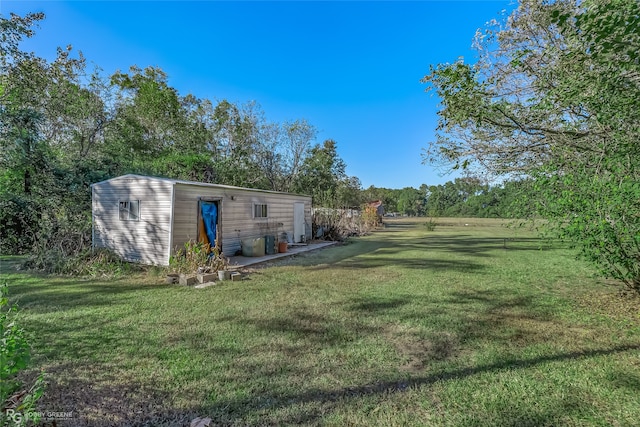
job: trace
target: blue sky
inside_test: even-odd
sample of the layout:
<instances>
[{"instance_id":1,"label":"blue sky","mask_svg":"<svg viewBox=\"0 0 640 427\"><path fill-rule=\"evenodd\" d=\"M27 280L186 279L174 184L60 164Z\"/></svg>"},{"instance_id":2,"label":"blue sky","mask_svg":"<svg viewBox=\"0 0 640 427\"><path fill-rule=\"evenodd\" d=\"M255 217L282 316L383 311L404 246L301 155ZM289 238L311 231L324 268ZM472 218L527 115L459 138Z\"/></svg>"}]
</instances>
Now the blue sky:
<instances>
[{"instance_id":1,"label":"blue sky","mask_svg":"<svg viewBox=\"0 0 640 427\"><path fill-rule=\"evenodd\" d=\"M257 101L270 121L305 119L319 130L317 143L330 138L337 141L339 154L347 164L347 173L360 178L364 188L371 186L393 188L443 183L456 177L442 174L432 166L421 164L421 151L433 138L437 121L438 98L424 92L425 86L418 81L428 72L430 64L455 61L459 56L474 60L471 42L476 30L504 10L513 8L511 1L318 2L120 1L22 1L0 0L0 12L4 15L41 11L47 15L35 37L22 47L46 58L54 58L56 47L70 44L108 74L136 65L143 68L150 65L161 67L169 75L169 83L183 95L190 93L213 101L225 99L239 103Z\"/></svg>"}]
</instances>

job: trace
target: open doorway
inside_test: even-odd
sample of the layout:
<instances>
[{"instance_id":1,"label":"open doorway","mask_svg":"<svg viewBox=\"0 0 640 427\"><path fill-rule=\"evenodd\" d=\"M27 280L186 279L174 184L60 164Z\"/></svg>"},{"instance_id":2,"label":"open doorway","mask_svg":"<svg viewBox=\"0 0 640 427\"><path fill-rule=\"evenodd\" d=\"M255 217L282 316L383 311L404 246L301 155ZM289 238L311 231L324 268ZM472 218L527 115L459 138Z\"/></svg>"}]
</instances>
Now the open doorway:
<instances>
[{"instance_id":1,"label":"open doorway","mask_svg":"<svg viewBox=\"0 0 640 427\"><path fill-rule=\"evenodd\" d=\"M216 245L216 239L222 250L222 245L220 221L220 204L221 200L217 199L213 200L204 198L199 200L198 207L198 241L207 244L212 248Z\"/></svg>"}]
</instances>

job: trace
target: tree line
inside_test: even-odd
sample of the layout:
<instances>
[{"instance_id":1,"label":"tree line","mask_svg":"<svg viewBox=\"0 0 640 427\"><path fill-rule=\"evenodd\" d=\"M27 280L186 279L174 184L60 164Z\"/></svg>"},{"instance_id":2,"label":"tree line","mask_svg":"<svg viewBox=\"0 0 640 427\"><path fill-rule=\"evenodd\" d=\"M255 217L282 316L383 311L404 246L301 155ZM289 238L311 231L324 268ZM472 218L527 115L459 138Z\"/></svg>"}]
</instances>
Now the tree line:
<instances>
[{"instance_id":1,"label":"tree line","mask_svg":"<svg viewBox=\"0 0 640 427\"><path fill-rule=\"evenodd\" d=\"M86 57L69 47L58 49L55 60L49 61L20 49L21 41L34 35L37 24L45 18L41 12L0 18L0 231L0 251L13 254L33 249L34 245L50 246L67 240L70 246L85 246L90 236L90 184L126 173L134 173L287 192L311 194L317 203L334 206L352 205L360 203L360 180L345 173L346 165L338 154L336 141L330 139L317 144L317 129L304 119L279 122L268 121L257 102L238 104L227 100L213 101L183 94L169 84L167 73L157 67L136 67L106 75L99 69L88 70Z\"/></svg>"},{"instance_id":2,"label":"tree line","mask_svg":"<svg viewBox=\"0 0 640 427\"><path fill-rule=\"evenodd\" d=\"M438 185L431 185L423 184L419 188L407 187L399 189L378 188L374 186L362 190L362 200L381 200L387 213L408 216L449 217L512 218L520 214L521 201L527 198L527 193L530 189L529 182L516 180L490 185L477 178L469 177L463 177Z\"/></svg>"}]
</instances>

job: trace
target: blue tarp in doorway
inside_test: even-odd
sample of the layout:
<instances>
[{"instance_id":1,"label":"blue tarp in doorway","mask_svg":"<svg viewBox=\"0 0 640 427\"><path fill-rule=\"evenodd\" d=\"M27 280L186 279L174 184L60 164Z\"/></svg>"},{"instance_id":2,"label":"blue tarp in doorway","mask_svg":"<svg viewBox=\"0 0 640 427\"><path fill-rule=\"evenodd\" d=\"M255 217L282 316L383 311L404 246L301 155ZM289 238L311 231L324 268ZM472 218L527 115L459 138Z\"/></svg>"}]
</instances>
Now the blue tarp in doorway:
<instances>
[{"instance_id":1,"label":"blue tarp in doorway","mask_svg":"<svg viewBox=\"0 0 640 427\"><path fill-rule=\"evenodd\" d=\"M214 202L202 202L201 205L202 216L205 227L205 231L211 247L215 246L215 242L217 234L217 204Z\"/></svg>"}]
</instances>

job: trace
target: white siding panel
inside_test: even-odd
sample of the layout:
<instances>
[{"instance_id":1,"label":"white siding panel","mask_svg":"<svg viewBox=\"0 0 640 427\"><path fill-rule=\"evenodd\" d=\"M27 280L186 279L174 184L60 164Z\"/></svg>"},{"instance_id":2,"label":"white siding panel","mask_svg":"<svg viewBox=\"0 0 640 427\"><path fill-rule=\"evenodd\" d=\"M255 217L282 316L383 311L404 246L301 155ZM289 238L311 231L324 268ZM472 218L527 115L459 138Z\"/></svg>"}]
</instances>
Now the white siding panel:
<instances>
[{"instance_id":1,"label":"white siding panel","mask_svg":"<svg viewBox=\"0 0 640 427\"><path fill-rule=\"evenodd\" d=\"M171 202L171 183L147 177L124 176L99 183L93 185L94 247L105 247L113 250L125 259L144 263L165 265L168 263ZM119 204L120 200L140 200L140 217L138 221L123 221L119 219Z\"/></svg>"}]
</instances>

